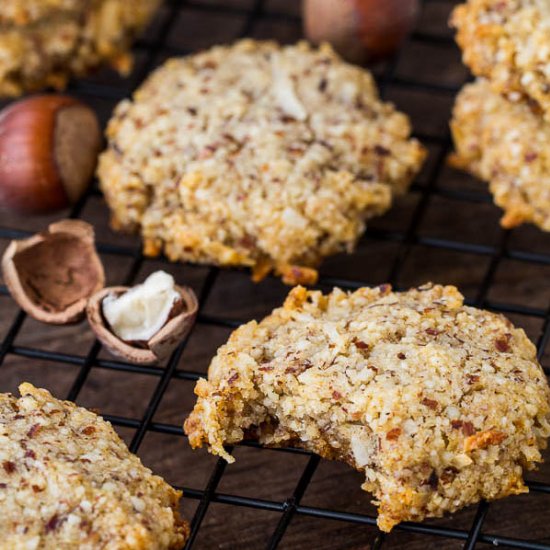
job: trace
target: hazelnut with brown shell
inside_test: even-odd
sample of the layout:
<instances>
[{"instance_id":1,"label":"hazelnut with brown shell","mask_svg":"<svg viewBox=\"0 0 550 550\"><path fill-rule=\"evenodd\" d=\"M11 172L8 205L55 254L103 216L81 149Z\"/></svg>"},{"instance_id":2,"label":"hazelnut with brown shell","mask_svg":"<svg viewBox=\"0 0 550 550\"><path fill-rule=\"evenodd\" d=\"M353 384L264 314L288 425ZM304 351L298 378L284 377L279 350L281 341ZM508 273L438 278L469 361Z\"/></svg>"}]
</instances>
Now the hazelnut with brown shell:
<instances>
[{"instance_id":1,"label":"hazelnut with brown shell","mask_svg":"<svg viewBox=\"0 0 550 550\"><path fill-rule=\"evenodd\" d=\"M10 104L0 112L0 207L22 213L38 214L51 212L62 209L78 201L88 187L94 172L102 142L100 126L93 110L81 101L69 96L57 94L32 96Z\"/></svg>"},{"instance_id":2,"label":"hazelnut with brown shell","mask_svg":"<svg viewBox=\"0 0 550 550\"><path fill-rule=\"evenodd\" d=\"M394 54L412 29L420 9L420 0L304 0L303 9L305 34L313 43L328 42L348 61L360 63L382 59Z\"/></svg>"}]
</instances>

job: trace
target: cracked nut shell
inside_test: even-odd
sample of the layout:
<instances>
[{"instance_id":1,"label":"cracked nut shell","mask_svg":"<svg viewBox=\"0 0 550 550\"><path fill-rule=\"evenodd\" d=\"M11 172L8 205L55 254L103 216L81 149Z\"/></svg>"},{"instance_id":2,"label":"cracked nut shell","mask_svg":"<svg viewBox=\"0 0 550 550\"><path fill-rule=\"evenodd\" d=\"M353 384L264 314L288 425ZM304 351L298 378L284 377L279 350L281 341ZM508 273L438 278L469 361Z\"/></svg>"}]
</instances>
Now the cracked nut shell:
<instances>
[{"instance_id":1,"label":"cracked nut shell","mask_svg":"<svg viewBox=\"0 0 550 550\"><path fill-rule=\"evenodd\" d=\"M94 294L89 300L86 311L89 324L100 342L114 355L134 364L152 364L160 362L167 358L177 346L187 335L193 326L198 312L198 300L192 289L188 287L175 285L175 289L181 296L180 308L172 313L162 328L146 342L128 342L121 339L112 332L103 314L103 300L109 295L121 296L132 287L123 286L107 287Z\"/></svg>"},{"instance_id":2,"label":"cracked nut shell","mask_svg":"<svg viewBox=\"0 0 550 550\"><path fill-rule=\"evenodd\" d=\"M104 286L105 278L103 266L95 249L93 227L87 223L79 220L64 220L49 225L47 230L27 239L11 241L2 258L2 269L4 280L12 297L24 311L37 320L51 324L62 325L77 322L83 318L88 298Z\"/></svg>"}]
</instances>

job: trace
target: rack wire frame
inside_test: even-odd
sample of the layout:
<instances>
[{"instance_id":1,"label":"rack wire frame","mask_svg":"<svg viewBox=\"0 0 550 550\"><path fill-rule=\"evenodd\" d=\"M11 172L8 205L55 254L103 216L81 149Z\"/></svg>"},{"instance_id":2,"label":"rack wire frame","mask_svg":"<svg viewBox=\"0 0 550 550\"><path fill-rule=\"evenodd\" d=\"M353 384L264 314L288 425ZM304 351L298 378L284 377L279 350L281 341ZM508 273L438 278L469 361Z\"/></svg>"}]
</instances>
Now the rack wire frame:
<instances>
[{"instance_id":1,"label":"rack wire frame","mask_svg":"<svg viewBox=\"0 0 550 550\"><path fill-rule=\"evenodd\" d=\"M515 260L533 266L550 266L550 254L517 249L509 246L511 231L502 229L497 247L419 235L418 229L431 199L437 196L460 202L485 202L491 199L485 195L447 188L440 183L440 174L452 145L448 132L445 136L417 135L424 143L438 145L439 150L425 186L413 185L411 191L421 195L406 231L395 232L368 228L364 239L398 243L398 251L388 270L387 280L395 286L405 262L415 245L482 256L489 259L488 266L481 280L471 305L509 314L517 314L542 320L542 327L536 343L540 360L550 340L550 306L546 309L494 301L487 298L502 260ZM171 380L175 379L196 381L202 374L177 367L193 332L180 344L164 368L152 366L140 366L116 360L106 360L98 357L101 346L96 340L84 356L14 345L27 314L18 310L0 344L0 367L9 354L36 360L42 360L76 366L80 370L65 398L75 401L93 368L155 376L158 382L142 417L136 418L108 415L103 416L115 426L131 428L136 430L128 448L136 454L147 433L152 432L185 438L181 426L152 421ZM376 527L376 516L302 505L301 501L320 461L319 457L298 448L269 449L279 453L299 453L309 457L292 494L280 502L221 493L217 489L224 474L226 462L218 459L204 490L182 487L184 498L198 500L199 504L191 521L191 534L184 550L195 548L196 538L211 502L280 513L280 520L265 546L271 550L278 548L294 516L307 516L323 520L333 520ZM299 23L299 17L267 9L267 0L254 0L251 8L243 8L217 0L213 3L203 3L198 0L163 0L168 12L153 41L143 38L136 43L136 50L147 55L134 84L134 89L148 76L159 54L184 55L191 52L169 47L165 42L179 11L185 7L220 14L244 16L244 24L235 39L249 35L259 21L268 19ZM402 523L394 529L417 534L453 539L469 550L480 544L536 550L550 550L550 543L494 535L484 531L484 522L490 507L489 503L481 502L468 530L429 524ZM394 88L420 90L443 95L455 95L460 87L421 82L396 76L395 70L399 57L399 52L378 80L382 98L389 83ZM133 284L140 269L147 260L132 248L99 242L98 252L132 259L124 284ZM127 90L114 86L82 81L71 84L71 90L86 95L118 101L127 95ZM205 314L200 307L197 324L235 328L240 324L229 317ZM434 47L449 47L450 38L415 31L408 41L429 44ZM351 290L366 285L365 281L322 276L318 284L324 286L336 286ZM219 269L212 266L207 273L199 299L203 307L217 283ZM0 223L0 239L26 238L30 233L21 228L5 227ZM95 184L72 210L69 217L79 218L89 198L99 193ZM550 494L550 484L528 480L529 492ZM384 548L386 536L378 530L369 545L372 549ZM0 297L9 295L6 287L0 285ZM241 445L260 447L255 442L247 441ZM543 365L544 372L550 377L550 365ZM425 4L444 0L423 0ZM244 270L240 276L249 277Z\"/></svg>"}]
</instances>

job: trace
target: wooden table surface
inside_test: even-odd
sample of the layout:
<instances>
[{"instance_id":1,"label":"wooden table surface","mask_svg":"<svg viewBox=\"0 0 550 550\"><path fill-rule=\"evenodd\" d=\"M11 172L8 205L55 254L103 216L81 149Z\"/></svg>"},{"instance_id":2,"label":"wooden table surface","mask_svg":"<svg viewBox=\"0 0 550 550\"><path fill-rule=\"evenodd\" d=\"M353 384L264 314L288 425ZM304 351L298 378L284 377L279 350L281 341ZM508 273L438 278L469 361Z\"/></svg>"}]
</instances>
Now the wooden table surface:
<instances>
[{"instance_id":1,"label":"wooden table surface","mask_svg":"<svg viewBox=\"0 0 550 550\"><path fill-rule=\"evenodd\" d=\"M446 154L437 138L446 138L454 88L469 77L457 49L449 40L448 15L455 1L426 0L417 27L417 38L430 34L443 40L412 40L401 53L395 68L396 84L388 84L383 94L411 116L416 134L426 136L431 155L412 192L399 200L391 212L370 224L370 229L354 254L330 258L322 266L322 276L347 278L373 285L388 281L391 276L398 287L416 286L428 281L457 285L470 300L487 305L528 307L532 315L511 313L507 315L536 342L542 332L550 301L550 264L521 261L518 256L492 261L491 251L501 248L546 255L550 254L550 236L532 227L523 227L505 235L498 226L499 210L491 204L484 184L438 163ZM173 15L167 2L138 45L134 72L125 81L107 70L74 85L71 91L92 104L105 123L117 99L110 91L114 85L120 96L129 93L146 71L149 44L164 33L165 49L156 50L155 65L172 52L190 51L233 39L245 30L257 38L274 38L291 43L302 36L297 0L270 0L265 3L266 13L250 27L247 13L253 6L253 0L193 0L180 9L167 35L163 26ZM37 349L85 357L95 341L86 323L67 327L46 326L26 317L0 368L0 391L14 391L23 379L65 398L79 371L78 365L23 357ZM236 464L228 466L216 492L281 503L291 496L309 457L302 455L240 446L235 450ZM264 549L281 516L280 512L213 503L209 507L193 548L203 549ZM132 373L93 366L77 399L78 404L98 409L104 414L141 420L160 378L146 372ZM254 285L245 272L221 270L202 312L241 321L260 318L280 303L289 289L273 278ZM192 452L183 436L148 432L137 452L145 464L174 485L204 490L216 461L204 451ZM482 533L550 542L550 494L534 493L492 503ZM347 550L369 548L378 531L371 526L299 515L294 516L279 548ZM369 495L360 490L362 476L341 464L321 461L300 504L344 512L373 513ZM210 358L231 332L225 327L197 324L180 361L179 368L205 374ZM180 426L194 404L193 381L172 379L153 418L154 422ZM108 210L97 192L86 201L80 216L95 226L99 242L139 250L139 239L113 233L108 226ZM397 528L385 539L384 548L433 549L461 548L464 541L403 532ZM200 292L209 268L147 260L138 266L137 281L160 267ZM45 217L23 217L0 213L0 227L34 232L68 213ZM109 285L124 282L132 266L132 257L102 254ZM0 294L0 339L5 338L19 310L5 292ZM452 516L426 524L468 530L476 511L474 506ZM477 254L437 247L438 239L478 245ZM550 466L545 464L528 479L550 483ZM183 498L183 513L190 520L197 506L197 499ZM116 426L124 440L131 441L136 429ZM414 80L434 85L433 90L406 85ZM467 191L474 200L455 200L455 191ZM550 349L542 357L543 365L550 366ZM0 252L7 246L8 239L0 239ZM399 236L408 234L410 239L400 243ZM103 349L98 357L112 359ZM372 68L381 75L386 66ZM400 263L397 273L392 268L398 258Z\"/></svg>"}]
</instances>

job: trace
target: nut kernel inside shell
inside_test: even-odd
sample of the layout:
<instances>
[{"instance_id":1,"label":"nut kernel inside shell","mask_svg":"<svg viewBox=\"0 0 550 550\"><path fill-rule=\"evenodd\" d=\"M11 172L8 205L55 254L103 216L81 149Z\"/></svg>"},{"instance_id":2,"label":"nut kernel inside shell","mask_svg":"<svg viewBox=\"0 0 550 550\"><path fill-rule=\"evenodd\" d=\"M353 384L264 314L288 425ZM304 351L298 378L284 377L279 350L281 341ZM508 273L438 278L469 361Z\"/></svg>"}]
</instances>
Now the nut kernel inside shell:
<instances>
[{"instance_id":1,"label":"nut kernel inside shell","mask_svg":"<svg viewBox=\"0 0 550 550\"><path fill-rule=\"evenodd\" d=\"M45 240L15 254L12 260L19 275L22 286L27 296L35 305L48 312L62 312L83 298L91 295L100 281L101 276L98 272L90 268L89 256L83 248L83 243L78 237L65 233L55 233Z\"/></svg>"},{"instance_id":2,"label":"nut kernel inside shell","mask_svg":"<svg viewBox=\"0 0 550 550\"><path fill-rule=\"evenodd\" d=\"M105 301L110 298L119 298L125 294L125 290L108 294L100 303L101 311L101 317L107 329L117 338L122 342L132 347L146 350L150 349L149 342L173 319L183 313L188 313L188 307L184 300L180 298L173 302L172 306L165 320L160 328L154 332L150 338L146 339L125 339L116 334L105 315L104 308Z\"/></svg>"},{"instance_id":3,"label":"nut kernel inside shell","mask_svg":"<svg viewBox=\"0 0 550 550\"><path fill-rule=\"evenodd\" d=\"M103 316L110 326L113 333L124 341L148 341L169 321L175 302L182 299L180 295L176 290L173 277L161 270L150 275L142 284L138 285L119 295L109 294L101 302Z\"/></svg>"},{"instance_id":4,"label":"nut kernel inside shell","mask_svg":"<svg viewBox=\"0 0 550 550\"><path fill-rule=\"evenodd\" d=\"M86 312L90 326L102 344L114 355L136 364L153 364L161 362L168 357L177 346L187 335L193 326L198 312L198 299L191 288L184 286L174 285L180 298L173 303L165 322L158 332L148 340L139 340L129 341L119 338L113 331L103 313L103 302L107 296L120 297L133 288L121 286L104 288L93 295L88 302Z\"/></svg>"}]
</instances>

